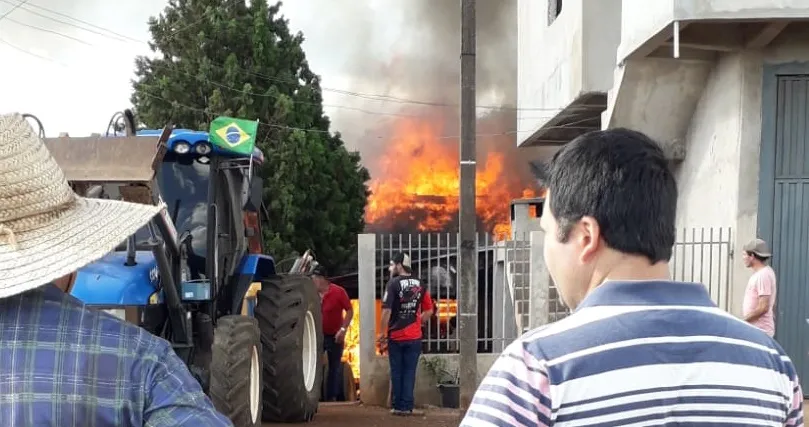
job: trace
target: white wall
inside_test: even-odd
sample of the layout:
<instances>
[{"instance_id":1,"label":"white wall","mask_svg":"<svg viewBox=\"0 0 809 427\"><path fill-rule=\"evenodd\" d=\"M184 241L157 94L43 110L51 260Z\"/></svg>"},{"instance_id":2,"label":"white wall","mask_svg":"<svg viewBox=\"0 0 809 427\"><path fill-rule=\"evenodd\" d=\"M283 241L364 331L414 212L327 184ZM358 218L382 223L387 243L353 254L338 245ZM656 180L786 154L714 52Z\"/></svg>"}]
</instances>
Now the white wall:
<instances>
[{"instance_id":1,"label":"white wall","mask_svg":"<svg viewBox=\"0 0 809 427\"><path fill-rule=\"evenodd\" d=\"M728 226L736 219L739 192L738 171L740 155L739 145L741 116L740 105L742 78L740 55L722 57L711 72L704 90L691 119L686 139L686 159L677 169L680 194L678 206L678 226Z\"/></svg>"},{"instance_id":2,"label":"white wall","mask_svg":"<svg viewBox=\"0 0 809 427\"><path fill-rule=\"evenodd\" d=\"M518 0L518 108L518 146L564 108L568 106L581 94L594 91L605 92L612 87L612 75L615 64L615 52L620 39L620 0L565 0L559 16L548 26L548 0Z\"/></svg>"},{"instance_id":3,"label":"white wall","mask_svg":"<svg viewBox=\"0 0 809 427\"><path fill-rule=\"evenodd\" d=\"M621 39L617 54L617 61L621 62L632 52L664 28L670 24L673 18L673 0L622 0Z\"/></svg>"},{"instance_id":4,"label":"white wall","mask_svg":"<svg viewBox=\"0 0 809 427\"><path fill-rule=\"evenodd\" d=\"M687 21L704 20L724 20L794 18L809 18L809 0L648 0L622 0L621 42L618 51L618 62L622 61L630 54L659 32L664 29L675 20Z\"/></svg>"},{"instance_id":5,"label":"white wall","mask_svg":"<svg viewBox=\"0 0 809 427\"><path fill-rule=\"evenodd\" d=\"M547 0L518 0L518 109L518 145L571 102L581 84L581 0L565 2L561 13L552 24L548 25Z\"/></svg>"}]
</instances>

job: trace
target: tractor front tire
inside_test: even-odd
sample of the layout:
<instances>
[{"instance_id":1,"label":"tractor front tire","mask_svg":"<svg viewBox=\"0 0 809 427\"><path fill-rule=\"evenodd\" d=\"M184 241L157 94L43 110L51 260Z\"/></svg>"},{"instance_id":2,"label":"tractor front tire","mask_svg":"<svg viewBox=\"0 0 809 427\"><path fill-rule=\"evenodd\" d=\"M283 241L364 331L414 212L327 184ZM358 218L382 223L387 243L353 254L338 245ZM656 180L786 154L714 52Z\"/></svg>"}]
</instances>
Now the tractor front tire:
<instances>
[{"instance_id":1,"label":"tractor front tire","mask_svg":"<svg viewBox=\"0 0 809 427\"><path fill-rule=\"evenodd\" d=\"M262 409L261 391L262 387L262 367L261 358L262 350L259 327L255 319L238 315L229 315L218 319L214 334L210 370L210 397L216 409L228 417L236 427L255 427L260 425Z\"/></svg>"},{"instance_id":2,"label":"tractor front tire","mask_svg":"<svg viewBox=\"0 0 809 427\"><path fill-rule=\"evenodd\" d=\"M300 275L283 275L263 280L261 290L258 294L254 314L260 327L263 352L264 387L263 392L263 420L269 422L307 422L312 420L317 411L321 392L323 343L320 298L314 283L309 277Z\"/></svg>"}]
</instances>

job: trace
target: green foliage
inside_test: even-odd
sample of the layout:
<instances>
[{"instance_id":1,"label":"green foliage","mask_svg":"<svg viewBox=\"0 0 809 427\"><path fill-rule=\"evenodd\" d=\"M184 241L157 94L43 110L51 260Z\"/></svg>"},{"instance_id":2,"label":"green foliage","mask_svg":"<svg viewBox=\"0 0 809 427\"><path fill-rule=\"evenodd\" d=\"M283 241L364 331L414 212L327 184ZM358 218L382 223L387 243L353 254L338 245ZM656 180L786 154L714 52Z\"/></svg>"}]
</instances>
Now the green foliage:
<instances>
[{"instance_id":1,"label":"green foliage","mask_svg":"<svg viewBox=\"0 0 809 427\"><path fill-rule=\"evenodd\" d=\"M433 356L421 355L421 364L434 379L437 385L455 385L459 384L459 368L451 368L446 358L439 355L431 355Z\"/></svg>"},{"instance_id":2,"label":"green foliage","mask_svg":"<svg viewBox=\"0 0 809 427\"><path fill-rule=\"evenodd\" d=\"M320 78L310 70L302 47L303 35L291 33L287 21L279 14L280 2L271 6L264 0L170 0L163 14L148 21L152 38L150 46L157 54L155 58L139 57L136 61L136 77L132 99L140 120L150 128L161 128L170 122L182 128L206 129L213 118L220 115L261 120L257 143L265 154L266 162L259 172L265 181L264 199L270 213L270 224L265 225L265 249L279 260L309 248L314 249L320 263L335 268L349 260L356 245L356 234L364 228L363 215L368 194L369 172L361 166L359 153L347 151L340 135L329 133L330 120L323 114Z\"/></svg>"}]
</instances>

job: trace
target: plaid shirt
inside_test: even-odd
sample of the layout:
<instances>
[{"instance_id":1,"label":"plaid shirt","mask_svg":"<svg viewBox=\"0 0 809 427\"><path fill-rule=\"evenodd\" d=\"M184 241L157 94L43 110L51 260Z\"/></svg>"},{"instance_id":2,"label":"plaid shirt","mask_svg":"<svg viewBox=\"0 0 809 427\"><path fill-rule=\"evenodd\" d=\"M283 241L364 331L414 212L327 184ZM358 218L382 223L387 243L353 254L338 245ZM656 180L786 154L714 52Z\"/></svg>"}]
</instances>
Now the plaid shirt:
<instances>
[{"instance_id":1,"label":"plaid shirt","mask_svg":"<svg viewBox=\"0 0 809 427\"><path fill-rule=\"evenodd\" d=\"M0 426L79 426L83 427L122 426L183 426L206 427L232 426L231 422L216 411L186 367L167 342L134 325L128 324L106 313L86 308L82 303L53 286L49 285L26 293L0 300Z\"/></svg>"}]
</instances>

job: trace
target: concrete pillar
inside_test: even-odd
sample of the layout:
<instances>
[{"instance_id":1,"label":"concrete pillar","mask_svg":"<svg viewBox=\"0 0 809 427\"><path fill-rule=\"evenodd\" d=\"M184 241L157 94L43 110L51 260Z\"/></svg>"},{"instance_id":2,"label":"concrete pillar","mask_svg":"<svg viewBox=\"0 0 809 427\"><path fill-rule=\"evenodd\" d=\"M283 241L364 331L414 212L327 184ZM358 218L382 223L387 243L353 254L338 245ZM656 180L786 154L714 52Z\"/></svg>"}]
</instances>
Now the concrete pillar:
<instances>
[{"instance_id":1,"label":"concrete pillar","mask_svg":"<svg viewBox=\"0 0 809 427\"><path fill-rule=\"evenodd\" d=\"M371 374L376 353L375 345L377 333L376 316L376 293L375 289L376 281L376 234L359 234L358 239L358 282L359 304L359 318L360 324L359 339L360 353L359 357L360 371L360 390L364 391L372 389Z\"/></svg>"},{"instance_id":2,"label":"concrete pillar","mask_svg":"<svg viewBox=\"0 0 809 427\"><path fill-rule=\"evenodd\" d=\"M516 313L514 305L514 296L508 279L509 275L507 257L508 250L505 242L499 242L495 251L493 267L492 324L493 352L501 352L515 339L519 336L516 320Z\"/></svg>"},{"instance_id":3,"label":"concrete pillar","mask_svg":"<svg viewBox=\"0 0 809 427\"><path fill-rule=\"evenodd\" d=\"M544 260L543 249L544 233L540 231L532 231L530 234L530 249L529 253L530 259L529 282L530 291L529 292L529 328L533 329L548 323L550 318L549 313L550 308L549 299L549 289L551 285L550 275Z\"/></svg>"}]
</instances>

